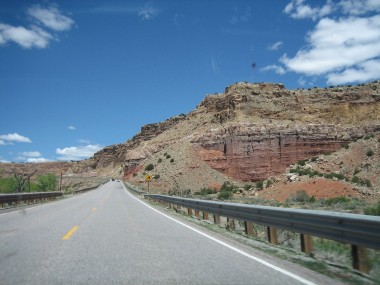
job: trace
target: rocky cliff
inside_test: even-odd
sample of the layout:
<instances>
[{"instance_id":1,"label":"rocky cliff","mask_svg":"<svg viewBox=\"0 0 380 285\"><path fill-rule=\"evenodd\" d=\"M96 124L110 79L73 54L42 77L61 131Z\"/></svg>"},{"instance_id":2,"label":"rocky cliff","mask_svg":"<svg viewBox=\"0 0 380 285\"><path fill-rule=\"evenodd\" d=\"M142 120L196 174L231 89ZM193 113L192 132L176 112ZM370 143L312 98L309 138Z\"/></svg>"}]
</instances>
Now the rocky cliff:
<instances>
[{"instance_id":1,"label":"rocky cliff","mask_svg":"<svg viewBox=\"0 0 380 285\"><path fill-rule=\"evenodd\" d=\"M288 90L281 84L261 83L237 83L226 88L224 93L208 95L192 113L171 118L161 123L143 126L138 134L130 140L123 144L106 148L98 153L91 159L98 167L112 163L123 165L125 176L129 176L142 168L146 159L172 145L179 143L191 143L196 154L211 167L234 179L246 181L258 181L283 172L286 167L299 160L338 150L342 144L355 140L367 134L380 132L380 84L375 82L366 85L341 87Z\"/></svg>"}]
</instances>

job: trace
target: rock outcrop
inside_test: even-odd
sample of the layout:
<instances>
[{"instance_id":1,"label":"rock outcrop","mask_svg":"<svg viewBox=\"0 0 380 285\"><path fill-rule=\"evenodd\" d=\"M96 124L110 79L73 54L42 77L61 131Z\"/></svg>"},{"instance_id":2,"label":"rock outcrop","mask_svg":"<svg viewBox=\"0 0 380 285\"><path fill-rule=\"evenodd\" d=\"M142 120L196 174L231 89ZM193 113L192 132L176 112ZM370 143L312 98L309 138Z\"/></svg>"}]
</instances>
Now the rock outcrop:
<instances>
[{"instance_id":1,"label":"rock outcrop","mask_svg":"<svg viewBox=\"0 0 380 285\"><path fill-rule=\"evenodd\" d=\"M344 127L333 125L304 125L300 126L278 125L268 125L264 126L239 123L241 124L232 124L226 127L210 130L209 132L195 135L191 140L200 157L205 161L213 168L218 170L235 179L246 181L255 181L262 180L281 173L290 165L300 160L311 157L336 151L342 147L342 144L362 137L365 133L375 133L380 132L380 126L354 127Z\"/></svg>"}]
</instances>

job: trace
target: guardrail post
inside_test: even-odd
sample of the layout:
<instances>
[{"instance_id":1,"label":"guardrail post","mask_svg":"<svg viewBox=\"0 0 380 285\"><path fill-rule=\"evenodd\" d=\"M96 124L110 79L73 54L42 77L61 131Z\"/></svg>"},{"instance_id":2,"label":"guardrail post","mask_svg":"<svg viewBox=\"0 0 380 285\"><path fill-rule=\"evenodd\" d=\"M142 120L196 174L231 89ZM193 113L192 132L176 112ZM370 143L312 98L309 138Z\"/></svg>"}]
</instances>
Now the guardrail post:
<instances>
[{"instance_id":1,"label":"guardrail post","mask_svg":"<svg viewBox=\"0 0 380 285\"><path fill-rule=\"evenodd\" d=\"M216 214L214 214L214 223L218 225L220 224L220 216Z\"/></svg>"},{"instance_id":2,"label":"guardrail post","mask_svg":"<svg viewBox=\"0 0 380 285\"><path fill-rule=\"evenodd\" d=\"M191 216L192 216L192 209L191 208L187 208L188 215Z\"/></svg>"},{"instance_id":3,"label":"guardrail post","mask_svg":"<svg viewBox=\"0 0 380 285\"><path fill-rule=\"evenodd\" d=\"M199 210L195 210L195 216L198 220L200 217Z\"/></svg>"},{"instance_id":4,"label":"guardrail post","mask_svg":"<svg viewBox=\"0 0 380 285\"><path fill-rule=\"evenodd\" d=\"M251 237L255 236L255 232L253 227L253 223L248 221L244 221L245 231L245 232L247 236L251 236Z\"/></svg>"},{"instance_id":5,"label":"guardrail post","mask_svg":"<svg viewBox=\"0 0 380 285\"><path fill-rule=\"evenodd\" d=\"M313 252L313 247L312 236L304 234L301 233L300 235L301 247L301 251L305 253L309 254Z\"/></svg>"},{"instance_id":6,"label":"guardrail post","mask_svg":"<svg viewBox=\"0 0 380 285\"><path fill-rule=\"evenodd\" d=\"M208 220L209 218L208 212L202 212L203 216L203 220Z\"/></svg>"},{"instance_id":7,"label":"guardrail post","mask_svg":"<svg viewBox=\"0 0 380 285\"><path fill-rule=\"evenodd\" d=\"M360 271L364 273L369 273L370 266L369 265L368 253L366 248L354 245L351 245L352 258L353 264L353 268Z\"/></svg>"},{"instance_id":8,"label":"guardrail post","mask_svg":"<svg viewBox=\"0 0 380 285\"><path fill-rule=\"evenodd\" d=\"M277 229L272 227L269 227L268 225L267 229L267 233L268 241L272 244L277 245L278 243L277 233Z\"/></svg>"}]
</instances>

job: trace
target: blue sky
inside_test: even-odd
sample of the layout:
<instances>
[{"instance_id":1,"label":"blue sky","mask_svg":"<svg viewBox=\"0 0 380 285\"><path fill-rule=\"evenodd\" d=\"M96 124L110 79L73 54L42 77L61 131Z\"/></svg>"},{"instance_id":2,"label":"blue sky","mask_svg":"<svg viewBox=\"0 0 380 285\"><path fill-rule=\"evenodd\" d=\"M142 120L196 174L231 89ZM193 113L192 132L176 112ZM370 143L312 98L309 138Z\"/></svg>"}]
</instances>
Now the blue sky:
<instances>
[{"instance_id":1,"label":"blue sky","mask_svg":"<svg viewBox=\"0 0 380 285\"><path fill-rule=\"evenodd\" d=\"M137 133L144 124L159 122L175 115L192 111L207 94L222 92L226 86L242 81L283 83L289 89L346 84L355 84L380 79L380 0L343 0L329 1L295 0L279 1L269 0L247 1L207 0L127 1L34 1L0 0L0 162L30 162L85 159L104 146L125 142Z\"/></svg>"}]
</instances>

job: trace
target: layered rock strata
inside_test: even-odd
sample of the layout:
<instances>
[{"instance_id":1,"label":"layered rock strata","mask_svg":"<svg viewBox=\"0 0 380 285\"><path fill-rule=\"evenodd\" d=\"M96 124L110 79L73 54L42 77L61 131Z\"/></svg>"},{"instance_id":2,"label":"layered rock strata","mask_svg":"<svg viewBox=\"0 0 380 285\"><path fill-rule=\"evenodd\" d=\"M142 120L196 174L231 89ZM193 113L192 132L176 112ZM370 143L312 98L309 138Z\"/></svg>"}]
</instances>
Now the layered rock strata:
<instances>
[{"instance_id":1,"label":"layered rock strata","mask_svg":"<svg viewBox=\"0 0 380 285\"><path fill-rule=\"evenodd\" d=\"M218 170L235 179L246 181L258 181L282 173L290 165L300 160L311 157L336 151L342 147L342 144L356 139L361 137L367 133L373 133L380 132L380 126L356 127L344 127L333 125L309 125L296 127L287 125L275 125L263 126L247 124L234 124L218 129L214 129L207 133L194 135L191 140L199 156L213 168Z\"/></svg>"}]
</instances>

